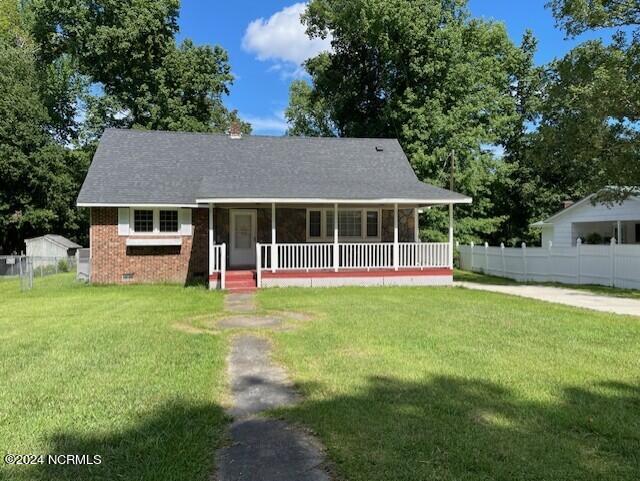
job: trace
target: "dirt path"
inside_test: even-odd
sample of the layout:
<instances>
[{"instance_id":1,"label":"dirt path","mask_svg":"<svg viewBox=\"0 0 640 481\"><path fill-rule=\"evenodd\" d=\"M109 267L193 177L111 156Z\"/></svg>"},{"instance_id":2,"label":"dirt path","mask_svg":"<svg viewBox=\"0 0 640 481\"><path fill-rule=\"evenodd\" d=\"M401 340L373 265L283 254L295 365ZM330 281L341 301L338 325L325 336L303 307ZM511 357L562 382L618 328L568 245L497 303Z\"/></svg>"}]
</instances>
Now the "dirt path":
<instances>
[{"instance_id":1,"label":"dirt path","mask_svg":"<svg viewBox=\"0 0 640 481\"><path fill-rule=\"evenodd\" d=\"M599 311L618 314L640 316L640 300L609 296L598 295L582 290L557 287L528 285L495 285L466 282L455 282L454 285L471 289L483 290L524 297Z\"/></svg>"},{"instance_id":2,"label":"dirt path","mask_svg":"<svg viewBox=\"0 0 640 481\"><path fill-rule=\"evenodd\" d=\"M322 446L315 438L283 421L264 418L259 415L266 410L294 405L299 399L284 370L272 362L270 344L268 340L252 334L241 334L233 339L228 364L233 402L228 412L234 419L230 429L231 444L218 452L217 460L218 470L217 481L328 481L329 477L324 468L324 455ZM253 315L242 319L241 328L267 328L272 324L271 319ZM246 297L229 302L229 306L234 306L233 312L249 312L249 305L255 306L255 299Z\"/></svg>"}]
</instances>

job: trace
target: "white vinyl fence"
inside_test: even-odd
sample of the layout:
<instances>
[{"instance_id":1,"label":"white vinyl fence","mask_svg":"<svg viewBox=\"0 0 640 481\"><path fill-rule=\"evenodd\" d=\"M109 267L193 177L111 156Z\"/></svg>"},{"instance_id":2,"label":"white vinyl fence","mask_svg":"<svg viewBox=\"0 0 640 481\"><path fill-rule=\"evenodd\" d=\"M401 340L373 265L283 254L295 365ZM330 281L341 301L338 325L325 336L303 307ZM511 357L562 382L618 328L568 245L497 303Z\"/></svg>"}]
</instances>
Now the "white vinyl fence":
<instances>
[{"instance_id":1,"label":"white vinyl fence","mask_svg":"<svg viewBox=\"0 0 640 481\"><path fill-rule=\"evenodd\" d=\"M618 245L613 238L610 245L584 245L579 239L576 247L553 247L550 242L549 247L528 247L523 243L520 248L505 248L503 244L499 247L466 245L458 246L460 257L460 269L515 279L519 281L554 282L573 284L592 284L625 288L640 289L640 245Z\"/></svg>"}]
</instances>

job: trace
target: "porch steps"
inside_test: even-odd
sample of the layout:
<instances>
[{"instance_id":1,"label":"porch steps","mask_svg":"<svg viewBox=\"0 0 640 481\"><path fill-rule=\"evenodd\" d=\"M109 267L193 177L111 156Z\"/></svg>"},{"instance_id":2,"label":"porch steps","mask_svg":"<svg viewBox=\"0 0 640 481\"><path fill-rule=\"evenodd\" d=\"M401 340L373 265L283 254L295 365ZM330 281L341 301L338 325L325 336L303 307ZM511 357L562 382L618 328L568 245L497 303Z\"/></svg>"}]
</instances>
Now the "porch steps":
<instances>
[{"instance_id":1,"label":"porch steps","mask_svg":"<svg viewBox=\"0 0 640 481\"><path fill-rule=\"evenodd\" d=\"M234 292L248 292L256 290L256 276L254 271L250 270L240 270L236 271L226 271L225 288L228 290Z\"/></svg>"}]
</instances>

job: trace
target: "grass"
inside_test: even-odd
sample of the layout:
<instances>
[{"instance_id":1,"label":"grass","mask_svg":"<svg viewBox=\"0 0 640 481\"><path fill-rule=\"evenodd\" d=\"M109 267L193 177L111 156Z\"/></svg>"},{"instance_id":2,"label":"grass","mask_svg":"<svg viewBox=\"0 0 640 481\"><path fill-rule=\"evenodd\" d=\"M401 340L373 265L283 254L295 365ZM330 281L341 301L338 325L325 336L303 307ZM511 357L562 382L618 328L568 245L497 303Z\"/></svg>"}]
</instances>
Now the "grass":
<instances>
[{"instance_id":1,"label":"grass","mask_svg":"<svg viewBox=\"0 0 640 481\"><path fill-rule=\"evenodd\" d=\"M486 292L447 288L274 289L258 292L261 311L288 310L315 313L316 320L295 322L297 329L267 333L275 342L275 357L285 365L304 396L302 404L272 413L311 428L323 441L338 478L352 481L451 480L638 480L640 469L640 319L605 314ZM76 283L70 273L36 280L34 290L21 294L18 280L0 283L0 453L100 454L103 464L90 466L7 466L0 463L0 479L38 481L87 480L210 480L215 452L228 421L221 407L228 399L224 362L230 334L198 334L222 308L222 294L170 285L94 287Z\"/></svg>"},{"instance_id":2,"label":"grass","mask_svg":"<svg viewBox=\"0 0 640 481\"><path fill-rule=\"evenodd\" d=\"M478 273L474 272L458 270L454 270L454 281L461 281L495 285L537 285L575 289L588 291L594 294L616 297L636 299L640 299L640 290L632 289L615 288L597 285L580 285L556 283L548 282L544 283L536 282L518 282L512 279Z\"/></svg>"},{"instance_id":3,"label":"grass","mask_svg":"<svg viewBox=\"0 0 640 481\"><path fill-rule=\"evenodd\" d=\"M275 414L310 427L323 440L339 478L355 481L440 480L638 480L640 471L640 319L593 312L492 293L450 288L402 288L288 289L261 291L258 296L264 308L314 312L319 318L297 330L274 334L277 354L306 398L296 407L278 410Z\"/></svg>"},{"instance_id":4,"label":"grass","mask_svg":"<svg viewBox=\"0 0 640 481\"><path fill-rule=\"evenodd\" d=\"M103 463L92 466L7 466L0 462L0 479L23 480L207 480L213 469L213 456L227 421L220 406L225 394L224 363L226 341L217 336L187 334L172 327L179 320L221 310L221 295L201 289L166 285L162 286L91 287L75 282L71 273L36 280L33 291L20 293L18 280L0 283L0 422L0 453L12 453L101 455Z\"/></svg>"}]
</instances>

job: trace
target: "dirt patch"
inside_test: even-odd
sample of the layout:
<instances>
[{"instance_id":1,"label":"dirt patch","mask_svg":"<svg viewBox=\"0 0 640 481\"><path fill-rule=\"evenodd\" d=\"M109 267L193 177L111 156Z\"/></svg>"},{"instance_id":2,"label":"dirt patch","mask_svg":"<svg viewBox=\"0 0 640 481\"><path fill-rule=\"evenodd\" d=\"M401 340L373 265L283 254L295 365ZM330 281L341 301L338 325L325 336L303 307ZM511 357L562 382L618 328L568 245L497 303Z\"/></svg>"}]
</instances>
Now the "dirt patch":
<instances>
[{"instance_id":1,"label":"dirt patch","mask_svg":"<svg viewBox=\"0 0 640 481\"><path fill-rule=\"evenodd\" d=\"M184 323L174 323L172 326L173 329L189 334L199 335L202 334L209 334L213 335L214 333L210 331L205 329L199 328L190 324Z\"/></svg>"},{"instance_id":2,"label":"dirt patch","mask_svg":"<svg viewBox=\"0 0 640 481\"><path fill-rule=\"evenodd\" d=\"M283 322L281 318L270 316L242 315L234 316L222 318L217 321L217 327L222 329L245 328L249 329L252 328L277 328L282 326Z\"/></svg>"}]
</instances>

